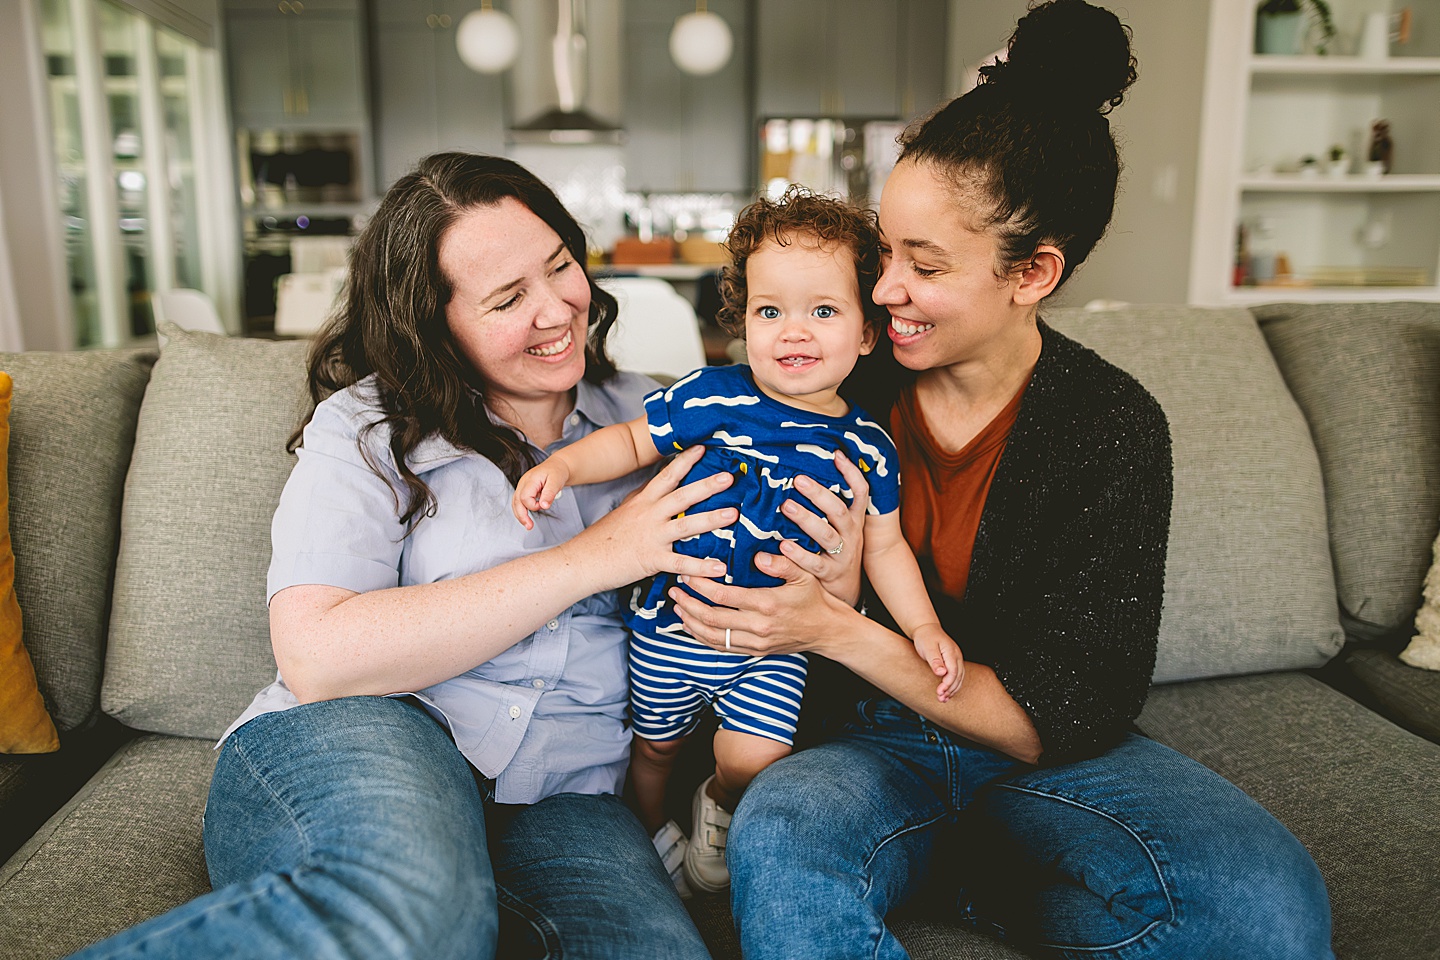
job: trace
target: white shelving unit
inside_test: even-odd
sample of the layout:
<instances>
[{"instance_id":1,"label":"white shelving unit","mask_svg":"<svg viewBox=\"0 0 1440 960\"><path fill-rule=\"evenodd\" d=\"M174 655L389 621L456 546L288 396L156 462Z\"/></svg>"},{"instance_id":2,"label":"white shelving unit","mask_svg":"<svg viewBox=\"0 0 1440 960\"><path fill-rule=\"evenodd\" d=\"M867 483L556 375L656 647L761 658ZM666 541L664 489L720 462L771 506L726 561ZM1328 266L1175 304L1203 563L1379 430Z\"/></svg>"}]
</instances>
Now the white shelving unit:
<instances>
[{"instance_id":1,"label":"white shelving unit","mask_svg":"<svg viewBox=\"0 0 1440 960\"><path fill-rule=\"evenodd\" d=\"M1414 1L1411 42L1392 45L1389 58L1369 59L1353 55L1365 15L1388 10L1383 0L1331 0L1339 35L1328 55L1254 55L1255 0L1214 0L1211 13L1189 300L1203 305L1281 300L1440 299L1440 0ZM1388 120L1395 147L1391 173L1365 173L1372 120ZM1334 176L1323 169L1333 145L1344 149L1347 166ZM1242 226L1247 233L1251 270L1237 270L1238 240ZM1291 272L1270 279L1270 265L1277 260ZM1301 172L1301 160L1316 157L1321 167Z\"/></svg>"}]
</instances>

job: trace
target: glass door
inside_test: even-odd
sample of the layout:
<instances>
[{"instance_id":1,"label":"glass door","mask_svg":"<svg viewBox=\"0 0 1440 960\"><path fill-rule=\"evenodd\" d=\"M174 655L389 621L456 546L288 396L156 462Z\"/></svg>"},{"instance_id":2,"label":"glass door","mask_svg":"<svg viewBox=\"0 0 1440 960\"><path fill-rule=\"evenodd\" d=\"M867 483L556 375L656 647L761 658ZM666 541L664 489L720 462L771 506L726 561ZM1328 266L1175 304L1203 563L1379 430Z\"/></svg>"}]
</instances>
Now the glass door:
<instances>
[{"instance_id":1,"label":"glass door","mask_svg":"<svg viewBox=\"0 0 1440 960\"><path fill-rule=\"evenodd\" d=\"M39 0L59 184L60 215L64 218L68 269L77 347L122 345L149 336L155 329L152 294L176 287L200 289L219 302L226 292L212 289L219 271L206 263L216 257L214 230L201 228L216 212L201 200L207 189L229 194L229 170L207 171L197 159L205 154L204 110L223 111L223 94L204 76L216 53L110 0ZM233 213L219 220L233 224Z\"/></svg>"}]
</instances>

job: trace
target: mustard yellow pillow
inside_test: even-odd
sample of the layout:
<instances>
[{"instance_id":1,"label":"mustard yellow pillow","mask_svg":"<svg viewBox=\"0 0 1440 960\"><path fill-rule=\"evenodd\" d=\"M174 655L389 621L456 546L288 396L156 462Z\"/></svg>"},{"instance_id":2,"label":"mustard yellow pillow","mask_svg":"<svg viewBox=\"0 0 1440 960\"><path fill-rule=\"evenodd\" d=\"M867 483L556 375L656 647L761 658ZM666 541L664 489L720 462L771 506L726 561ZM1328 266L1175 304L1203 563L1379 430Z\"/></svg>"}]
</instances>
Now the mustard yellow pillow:
<instances>
[{"instance_id":1,"label":"mustard yellow pillow","mask_svg":"<svg viewBox=\"0 0 1440 960\"><path fill-rule=\"evenodd\" d=\"M38 689L35 671L22 639L22 617L14 587L15 562L9 531L8 496L8 457L9 423L13 384L9 374L0 371L0 754L32 754L53 752L59 748L58 734Z\"/></svg>"}]
</instances>

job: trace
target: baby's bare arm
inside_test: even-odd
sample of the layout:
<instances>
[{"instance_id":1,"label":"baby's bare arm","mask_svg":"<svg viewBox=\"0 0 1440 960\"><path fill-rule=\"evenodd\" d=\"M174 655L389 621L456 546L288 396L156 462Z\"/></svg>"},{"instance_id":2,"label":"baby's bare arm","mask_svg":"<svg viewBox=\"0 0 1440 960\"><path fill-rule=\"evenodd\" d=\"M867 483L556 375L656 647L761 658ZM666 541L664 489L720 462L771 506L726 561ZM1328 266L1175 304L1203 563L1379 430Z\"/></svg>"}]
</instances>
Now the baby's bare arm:
<instances>
[{"instance_id":1,"label":"baby's bare arm","mask_svg":"<svg viewBox=\"0 0 1440 960\"><path fill-rule=\"evenodd\" d=\"M601 482L618 479L640 468L657 462L661 457L650 439L647 418L641 417L631 421L602 428L556 452L551 458L562 458L569 468L569 484L579 484Z\"/></svg>"},{"instance_id":2,"label":"baby's bare arm","mask_svg":"<svg viewBox=\"0 0 1440 960\"><path fill-rule=\"evenodd\" d=\"M644 416L628 422L604 427L558 451L525 473L516 484L511 509L528 530L532 525L528 511L548 509L565 486L614 480L660 460L659 454L649 437L648 422Z\"/></svg>"},{"instance_id":3,"label":"baby's bare arm","mask_svg":"<svg viewBox=\"0 0 1440 960\"><path fill-rule=\"evenodd\" d=\"M917 561L901 530L898 509L882 516L868 515L865 520L863 564L865 572L877 595L903 632L913 639L918 628L926 624L938 624L938 618L925 586Z\"/></svg>"}]
</instances>

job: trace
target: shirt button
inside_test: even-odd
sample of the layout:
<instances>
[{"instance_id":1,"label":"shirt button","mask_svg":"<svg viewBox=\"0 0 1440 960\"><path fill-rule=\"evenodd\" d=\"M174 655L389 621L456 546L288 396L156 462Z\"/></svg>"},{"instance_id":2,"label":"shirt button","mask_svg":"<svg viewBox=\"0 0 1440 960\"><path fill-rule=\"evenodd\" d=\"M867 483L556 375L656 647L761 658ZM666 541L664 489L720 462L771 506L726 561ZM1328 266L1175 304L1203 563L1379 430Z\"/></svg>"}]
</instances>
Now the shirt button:
<instances>
[{"instance_id":1,"label":"shirt button","mask_svg":"<svg viewBox=\"0 0 1440 960\"><path fill-rule=\"evenodd\" d=\"M569 420L570 425L574 426L579 424L580 418L578 414L572 414Z\"/></svg>"},{"instance_id":2,"label":"shirt button","mask_svg":"<svg viewBox=\"0 0 1440 960\"><path fill-rule=\"evenodd\" d=\"M519 718L523 712L519 706L512 706L509 711L511 718Z\"/></svg>"},{"instance_id":3,"label":"shirt button","mask_svg":"<svg viewBox=\"0 0 1440 960\"><path fill-rule=\"evenodd\" d=\"M533 679L532 682L532 686L537 689L541 689L545 686L545 682L541 679Z\"/></svg>"},{"instance_id":4,"label":"shirt button","mask_svg":"<svg viewBox=\"0 0 1440 960\"><path fill-rule=\"evenodd\" d=\"M558 618L550 621L546 624L547 628L552 631L557 630L559 626Z\"/></svg>"}]
</instances>

